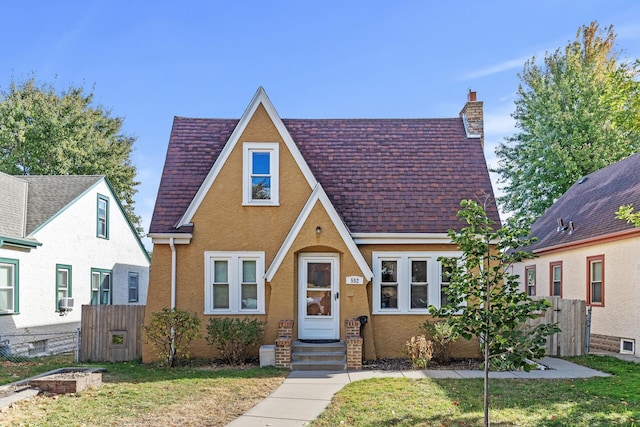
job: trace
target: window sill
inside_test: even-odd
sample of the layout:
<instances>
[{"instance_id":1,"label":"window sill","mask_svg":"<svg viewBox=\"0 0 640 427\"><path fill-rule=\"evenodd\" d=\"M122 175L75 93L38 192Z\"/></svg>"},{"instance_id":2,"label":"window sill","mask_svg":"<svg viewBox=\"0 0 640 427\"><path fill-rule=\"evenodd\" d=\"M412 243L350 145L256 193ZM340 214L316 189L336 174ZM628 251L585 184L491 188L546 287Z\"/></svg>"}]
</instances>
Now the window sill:
<instances>
[{"instance_id":1,"label":"window sill","mask_svg":"<svg viewBox=\"0 0 640 427\"><path fill-rule=\"evenodd\" d=\"M264 310L244 310L240 311L236 310L205 310L203 314L206 315L262 315L266 314Z\"/></svg>"},{"instance_id":2,"label":"window sill","mask_svg":"<svg viewBox=\"0 0 640 427\"><path fill-rule=\"evenodd\" d=\"M245 202L241 205L244 206L276 206L274 207L280 206L279 203L280 202Z\"/></svg>"}]
</instances>

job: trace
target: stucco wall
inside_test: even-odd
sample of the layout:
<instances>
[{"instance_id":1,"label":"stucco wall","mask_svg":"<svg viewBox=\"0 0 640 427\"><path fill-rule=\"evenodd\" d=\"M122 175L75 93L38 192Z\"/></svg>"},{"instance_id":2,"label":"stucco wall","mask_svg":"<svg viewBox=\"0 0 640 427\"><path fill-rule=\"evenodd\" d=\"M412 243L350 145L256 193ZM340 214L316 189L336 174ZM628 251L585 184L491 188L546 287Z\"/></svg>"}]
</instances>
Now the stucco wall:
<instances>
[{"instance_id":1,"label":"stucco wall","mask_svg":"<svg viewBox=\"0 0 640 427\"><path fill-rule=\"evenodd\" d=\"M635 340L636 355L640 355L639 345L640 341L640 237L634 237L546 254L534 259L514 266L514 272L520 275L521 284L524 283L525 266L536 265L536 286L538 295L550 295L550 262L562 261L563 287L563 298L587 300L587 284L588 276L587 257L599 255L604 255L604 307L593 306L592 311L591 333Z\"/></svg>"},{"instance_id":2,"label":"stucco wall","mask_svg":"<svg viewBox=\"0 0 640 427\"><path fill-rule=\"evenodd\" d=\"M43 245L29 251L0 248L0 258L19 259L19 285L20 313L16 315L0 315L0 329L4 335L21 328L33 328L49 325L68 325L68 330L74 330L80 321L82 304L90 304L91 292L91 268L112 270L113 304L128 304L128 273L136 271L139 275L139 304L145 304L149 274L149 263L104 181L99 183L33 235ZM72 293L75 309L65 316L60 316L56 311L56 264L70 265L72 269ZM96 238L96 206L98 193L109 197L109 239Z\"/></svg>"}]
</instances>

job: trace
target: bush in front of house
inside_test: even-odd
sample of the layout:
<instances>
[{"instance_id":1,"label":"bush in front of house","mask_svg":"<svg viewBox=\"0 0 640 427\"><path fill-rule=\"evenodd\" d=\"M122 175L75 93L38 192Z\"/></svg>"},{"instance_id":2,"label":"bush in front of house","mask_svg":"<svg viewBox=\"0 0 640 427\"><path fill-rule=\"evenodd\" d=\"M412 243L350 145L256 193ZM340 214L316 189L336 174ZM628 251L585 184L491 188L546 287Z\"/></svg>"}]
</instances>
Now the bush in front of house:
<instances>
[{"instance_id":1,"label":"bush in front of house","mask_svg":"<svg viewBox=\"0 0 640 427\"><path fill-rule=\"evenodd\" d=\"M438 362L443 363L448 363L451 358L451 352L450 345L456 340L457 336L452 326L444 321L439 321L433 322L425 321L421 327L428 339L432 341L434 345L433 359Z\"/></svg>"},{"instance_id":2,"label":"bush in front of house","mask_svg":"<svg viewBox=\"0 0 640 427\"><path fill-rule=\"evenodd\" d=\"M410 340L406 342L404 352L410 358L413 368L425 369L432 359L434 351L432 341L428 340L425 335L419 335L417 336L413 336Z\"/></svg>"},{"instance_id":3,"label":"bush in front of house","mask_svg":"<svg viewBox=\"0 0 640 427\"><path fill-rule=\"evenodd\" d=\"M263 340L266 322L247 318L240 319L236 318L211 318L207 327L207 342L218 349L222 359L228 363L235 365L244 363L248 360L251 353Z\"/></svg>"},{"instance_id":4,"label":"bush in front of house","mask_svg":"<svg viewBox=\"0 0 640 427\"><path fill-rule=\"evenodd\" d=\"M178 360L184 358L190 358L190 353L189 348L192 341L201 336L198 332L200 327L200 320L197 314L189 311L184 310L163 308L161 312L152 313L150 324L144 327L146 342L151 343L154 347L159 358L169 367L173 367Z\"/></svg>"}]
</instances>

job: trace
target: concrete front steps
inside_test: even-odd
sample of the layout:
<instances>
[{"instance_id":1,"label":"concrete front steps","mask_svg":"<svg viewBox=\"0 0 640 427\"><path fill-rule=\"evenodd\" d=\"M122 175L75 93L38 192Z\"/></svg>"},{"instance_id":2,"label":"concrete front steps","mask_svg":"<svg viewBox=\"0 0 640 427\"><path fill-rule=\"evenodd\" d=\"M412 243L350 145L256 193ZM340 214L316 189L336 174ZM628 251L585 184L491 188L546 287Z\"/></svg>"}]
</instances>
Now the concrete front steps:
<instances>
[{"instance_id":1,"label":"concrete front steps","mask_svg":"<svg viewBox=\"0 0 640 427\"><path fill-rule=\"evenodd\" d=\"M320 343L295 341L292 345L291 362L291 371L347 371L346 349L346 345L343 341L328 343Z\"/></svg>"}]
</instances>

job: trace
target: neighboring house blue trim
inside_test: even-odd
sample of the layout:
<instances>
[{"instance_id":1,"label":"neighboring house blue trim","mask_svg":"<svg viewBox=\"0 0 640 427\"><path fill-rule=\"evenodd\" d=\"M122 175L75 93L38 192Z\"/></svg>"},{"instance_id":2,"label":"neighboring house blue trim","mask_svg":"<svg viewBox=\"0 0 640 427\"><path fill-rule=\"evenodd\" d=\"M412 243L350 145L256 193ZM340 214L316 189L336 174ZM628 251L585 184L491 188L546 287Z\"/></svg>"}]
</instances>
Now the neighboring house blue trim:
<instances>
[{"instance_id":1,"label":"neighboring house blue trim","mask_svg":"<svg viewBox=\"0 0 640 427\"><path fill-rule=\"evenodd\" d=\"M0 236L0 247L6 246L10 246L20 248L37 248L38 246L42 246L42 243L37 242L23 239L13 238Z\"/></svg>"}]
</instances>

